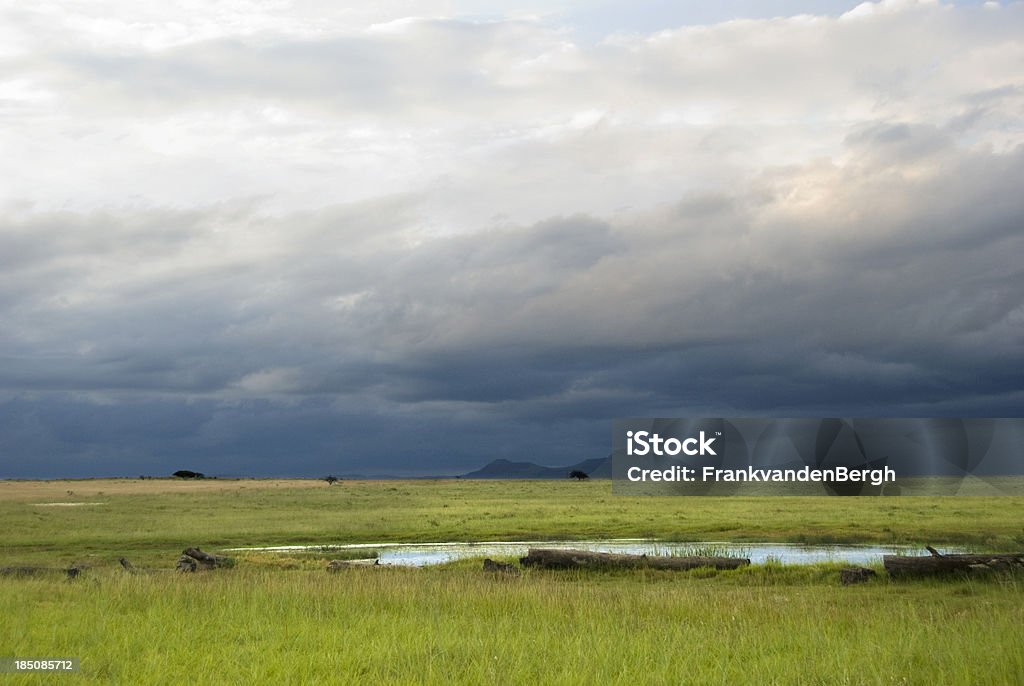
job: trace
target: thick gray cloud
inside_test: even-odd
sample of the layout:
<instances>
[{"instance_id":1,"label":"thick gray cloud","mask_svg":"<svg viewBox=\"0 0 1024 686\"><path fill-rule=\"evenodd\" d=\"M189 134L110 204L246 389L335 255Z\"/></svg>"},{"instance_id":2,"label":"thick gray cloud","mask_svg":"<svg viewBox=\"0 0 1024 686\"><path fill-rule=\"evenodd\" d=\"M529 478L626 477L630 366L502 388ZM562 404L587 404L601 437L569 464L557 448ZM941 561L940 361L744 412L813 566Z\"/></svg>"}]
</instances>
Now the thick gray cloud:
<instances>
[{"instance_id":1,"label":"thick gray cloud","mask_svg":"<svg viewBox=\"0 0 1024 686\"><path fill-rule=\"evenodd\" d=\"M497 457L561 464L606 453L611 418L652 415L1019 415L1024 397L1024 251L1022 9L889 1L837 16L744 20L646 33L623 32L577 46L568 27L546 20L333 18L317 31L299 6L290 27L218 24L192 39L157 21L140 33L57 24L37 48L14 39L0 56L3 168L13 185L0 195L0 476L165 473L181 466L221 474L457 473ZM46 37L36 15L16 15L15 25Z\"/></svg>"}]
</instances>

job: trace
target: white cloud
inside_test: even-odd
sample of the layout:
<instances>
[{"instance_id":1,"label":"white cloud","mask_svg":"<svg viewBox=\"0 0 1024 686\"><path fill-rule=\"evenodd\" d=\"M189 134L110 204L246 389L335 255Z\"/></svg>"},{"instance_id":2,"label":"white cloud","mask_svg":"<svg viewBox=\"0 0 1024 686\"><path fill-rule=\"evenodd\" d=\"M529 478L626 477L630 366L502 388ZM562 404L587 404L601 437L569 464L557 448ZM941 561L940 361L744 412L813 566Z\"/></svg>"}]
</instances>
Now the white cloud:
<instances>
[{"instance_id":1,"label":"white cloud","mask_svg":"<svg viewBox=\"0 0 1024 686\"><path fill-rule=\"evenodd\" d=\"M321 17L304 7L257 4L187 12L151 7L68 19L52 34L39 28L50 7L10 14L29 51L0 62L0 80L14 86L0 143L4 201L29 199L41 207L95 208L128 202L180 207L259 195L280 212L405 192L425 193L434 200L421 226L439 232L475 230L497 215L530 224L553 214L612 211L619 206L652 207L692 190L727 187L765 168L843 154L842 140L860 127L883 121L961 126L954 134L961 144L1009 150L1023 140L1020 124L1024 10L1015 4L993 12L933 3L885 3L863 22L832 17L747 20L622 36L606 44L578 45L565 29L535 20L474 22L381 15L391 30L366 31L368 17L341 12ZM223 27L218 35L197 31L187 40L130 41L119 25L173 28L182 16L191 24ZM1004 97L976 105L971 99L997 91ZM276 30L270 19L283 15L291 18Z\"/></svg>"}]
</instances>

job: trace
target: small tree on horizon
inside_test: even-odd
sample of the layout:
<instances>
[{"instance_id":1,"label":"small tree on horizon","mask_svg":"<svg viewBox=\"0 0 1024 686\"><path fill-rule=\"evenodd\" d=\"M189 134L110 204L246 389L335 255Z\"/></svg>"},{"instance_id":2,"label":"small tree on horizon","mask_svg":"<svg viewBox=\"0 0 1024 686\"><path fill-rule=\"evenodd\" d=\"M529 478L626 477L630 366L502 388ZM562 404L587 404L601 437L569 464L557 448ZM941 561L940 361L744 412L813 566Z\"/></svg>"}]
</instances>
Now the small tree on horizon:
<instances>
[{"instance_id":1,"label":"small tree on horizon","mask_svg":"<svg viewBox=\"0 0 1024 686\"><path fill-rule=\"evenodd\" d=\"M579 481L585 480L589 478L588 474L580 470L574 470L569 473L569 478L574 478Z\"/></svg>"},{"instance_id":2,"label":"small tree on horizon","mask_svg":"<svg viewBox=\"0 0 1024 686\"><path fill-rule=\"evenodd\" d=\"M332 485L339 480L338 478L332 475L328 475L327 477L324 477L324 480L329 484L327 485Z\"/></svg>"}]
</instances>

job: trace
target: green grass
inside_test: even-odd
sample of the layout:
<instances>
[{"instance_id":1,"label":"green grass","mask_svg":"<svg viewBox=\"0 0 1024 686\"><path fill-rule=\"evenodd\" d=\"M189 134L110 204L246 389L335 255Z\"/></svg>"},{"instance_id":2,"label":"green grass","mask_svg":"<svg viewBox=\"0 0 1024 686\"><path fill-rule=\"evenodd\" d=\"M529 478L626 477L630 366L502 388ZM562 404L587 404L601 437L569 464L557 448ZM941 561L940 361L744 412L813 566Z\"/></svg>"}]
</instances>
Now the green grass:
<instances>
[{"instance_id":1,"label":"green grass","mask_svg":"<svg viewBox=\"0 0 1024 686\"><path fill-rule=\"evenodd\" d=\"M1018 550L1024 547L1024 497L905 497L901 498L771 497L634 497L612 495L610 482L475 481L343 482L329 487L323 482L216 481L190 486L174 482L124 480L62 483L59 497L51 493L57 486L36 483L8 484L0 492L0 558L5 564L101 562L122 555L142 565L164 564L189 544L209 548L302 544L315 545L368 542L406 542L647 537L671 542L699 541L835 543L865 542L902 544L965 545L993 550ZM102 504L70 507L39 506L57 500Z\"/></svg>"},{"instance_id":2,"label":"green grass","mask_svg":"<svg viewBox=\"0 0 1024 686\"><path fill-rule=\"evenodd\" d=\"M978 578L891 582L884 574L864 585L841 587L836 565L758 565L734 570L553 572L527 569L518 579L483 572L477 559L426 569L356 568L328 574L322 554L241 555L235 568L183 575L170 572L182 548L400 541L638 537L675 541L744 541L934 543L1016 550L1024 548L1024 497L808 498L669 498L613 496L608 482L346 482L329 487L325 483L230 481L200 484L124 481L0 484L0 565L37 564L52 567L84 562L92 566L73 582L56 573L36 578L0 577L0 656L80 658L83 672L75 676L1 675L8 683L169 684L175 683L558 684L1018 684L1024 671L1024 578L999 574ZM147 571L128 575L115 562L122 554ZM87 506L39 505L63 501L101 503Z\"/></svg>"},{"instance_id":3,"label":"green grass","mask_svg":"<svg viewBox=\"0 0 1024 686\"><path fill-rule=\"evenodd\" d=\"M891 583L883 579L846 589L836 583L836 568L824 566L797 569L771 566L734 571L567 573L528 571L520 578L495 577L467 563L439 569L353 569L338 573L241 569L181 576L172 573L129 575L107 570L72 583L53 580L0 580L0 642L6 654L81 657L83 671L67 682L128 684L195 683L540 684L715 684L1016 684L1024 670L1022 581L1008 576L976 581ZM10 683L50 684L53 677L4 675Z\"/></svg>"}]
</instances>

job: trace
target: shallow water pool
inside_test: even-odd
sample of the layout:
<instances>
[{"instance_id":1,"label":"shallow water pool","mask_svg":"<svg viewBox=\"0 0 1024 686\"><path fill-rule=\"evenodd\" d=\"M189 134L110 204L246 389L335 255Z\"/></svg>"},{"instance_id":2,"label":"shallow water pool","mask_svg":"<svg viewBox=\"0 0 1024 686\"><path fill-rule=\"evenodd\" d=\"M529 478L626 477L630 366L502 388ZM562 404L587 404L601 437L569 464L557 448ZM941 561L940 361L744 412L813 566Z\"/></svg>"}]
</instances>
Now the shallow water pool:
<instances>
[{"instance_id":1,"label":"shallow water pool","mask_svg":"<svg viewBox=\"0 0 1024 686\"><path fill-rule=\"evenodd\" d=\"M904 546L864 545L810 545L775 543L668 542L639 539L611 539L580 541L508 541L409 543L373 543L334 545L306 545L236 548L230 550L240 552L303 552L357 551L364 548L367 552L377 551L380 565L421 566L439 564L465 558L484 557L518 557L526 555L528 548L576 549L624 554L671 555L709 555L749 558L754 565L776 560L783 564L811 564L819 562L836 562L857 565L879 562L885 554L927 555L926 550ZM955 549L940 548L941 553L963 552Z\"/></svg>"}]
</instances>

